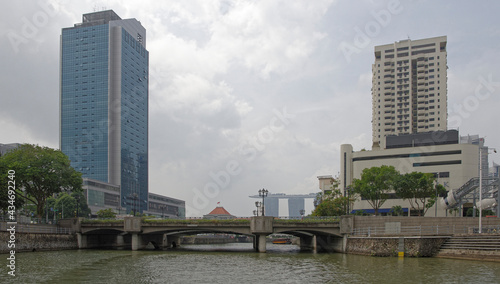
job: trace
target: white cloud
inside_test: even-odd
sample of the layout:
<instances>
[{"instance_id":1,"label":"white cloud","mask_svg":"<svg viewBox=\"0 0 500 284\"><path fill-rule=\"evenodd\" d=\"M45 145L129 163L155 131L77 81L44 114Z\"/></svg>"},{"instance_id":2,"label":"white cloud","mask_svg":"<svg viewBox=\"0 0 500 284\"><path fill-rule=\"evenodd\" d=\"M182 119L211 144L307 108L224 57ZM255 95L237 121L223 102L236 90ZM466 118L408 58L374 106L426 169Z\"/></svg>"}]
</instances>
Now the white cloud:
<instances>
[{"instance_id":1,"label":"white cloud","mask_svg":"<svg viewBox=\"0 0 500 284\"><path fill-rule=\"evenodd\" d=\"M242 172L231 178L231 183L208 201L198 213L205 214L220 200L231 213L240 216L251 215L254 200L245 197L264 187L277 192L304 193L317 191L316 175L335 174L339 171L339 148L341 144L351 143L355 150L371 149L371 65L373 61L373 45L389 43L404 39L409 35L413 38L448 35L449 105L461 102L475 90L479 76L491 76L495 82L500 80L497 55L499 43L497 27L500 20L495 13L500 4L459 1L453 6L437 2L430 11L426 2L416 1L405 3L401 13L392 17L390 23L347 63L338 47L342 41L353 42L356 25L362 28L373 19L372 13L387 8L387 3L366 1L358 2L264 0L258 1L195 0L191 1L129 1L107 0L106 9L113 9L123 18L137 18L147 30L147 47L150 53L150 191L183 199L192 207L197 197L194 188L202 190L211 179L210 174L224 169L229 161L238 161ZM94 0L76 1L53 1L59 11L25 44L20 44L17 54L5 34L10 30L22 32L24 18L30 19L42 9L34 1L9 1L0 12L0 52L4 55L1 67L0 143L27 142L58 147L59 41L61 29L81 21L81 16L102 5ZM485 135L489 145L500 146L500 138L493 123L495 110L499 108L498 89L462 122L461 132ZM258 142L259 132L268 127L276 109L281 111L285 106L295 117L267 143ZM250 147L254 147L255 159L249 160ZM422 21L422 14L429 15Z\"/></svg>"}]
</instances>

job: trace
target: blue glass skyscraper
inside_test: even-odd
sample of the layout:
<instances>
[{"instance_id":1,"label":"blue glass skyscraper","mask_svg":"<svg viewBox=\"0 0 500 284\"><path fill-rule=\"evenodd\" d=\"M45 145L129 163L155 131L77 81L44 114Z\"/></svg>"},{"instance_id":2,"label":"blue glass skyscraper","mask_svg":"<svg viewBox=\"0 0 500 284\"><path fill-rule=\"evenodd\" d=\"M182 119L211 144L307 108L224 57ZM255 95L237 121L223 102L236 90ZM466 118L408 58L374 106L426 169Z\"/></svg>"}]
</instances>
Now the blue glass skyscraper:
<instances>
[{"instance_id":1,"label":"blue glass skyscraper","mask_svg":"<svg viewBox=\"0 0 500 284\"><path fill-rule=\"evenodd\" d=\"M61 38L60 83L60 148L71 159L71 165L85 177L121 186L121 206L127 208L127 212L147 210L148 188L148 89L149 55L146 49L146 30L137 19L122 19L112 10L84 14L82 22L68 28L63 28Z\"/></svg>"}]
</instances>

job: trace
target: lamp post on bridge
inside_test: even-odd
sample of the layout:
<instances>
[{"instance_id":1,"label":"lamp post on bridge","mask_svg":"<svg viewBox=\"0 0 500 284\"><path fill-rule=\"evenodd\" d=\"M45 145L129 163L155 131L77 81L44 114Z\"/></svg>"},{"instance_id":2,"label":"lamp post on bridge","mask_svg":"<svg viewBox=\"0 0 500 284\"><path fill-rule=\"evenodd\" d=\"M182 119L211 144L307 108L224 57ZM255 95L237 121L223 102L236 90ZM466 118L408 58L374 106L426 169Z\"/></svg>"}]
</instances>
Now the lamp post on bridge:
<instances>
[{"instance_id":1,"label":"lamp post on bridge","mask_svg":"<svg viewBox=\"0 0 500 284\"><path fill-rule=\"evenodd\" d=\"M268 194L268 190L264 189L262 189L258 191L259 193L259 197L262 197L262 216L265 216L265 205L264 201Z\"/></svg>"},{"instance_id":2,"label":"lamp post on bridge","mask_svg":"<svg viewBox=\"0 0 500 284\"><path fill-rule=\"evenodd\" d=\"M261 207L262 203L258 201L257 202L256 200L255 205L257 209L258 210L254 210L254 213L257 213L253 215L258 216L259 216L259 208ZM262 213L261 214L262 216Z\"/></svg>"},{"instance_id":3,"label":"lamp post on bridge","mask_svg":"<svg viewBox=\"0 0 500 284\"><path fill-rule=\"evenodd\" d=\"M482 174L483 168L482 161L482 157L483 147L479 147L479 164L480 162L479 169L479 234L483 233L482 232L482 183L483 179ZM498 153L497 152L495 148L489 148L485 147L487 152L485 153L488 154L491 149L494 153ZM500 206L500 205L497 204L497 206Z\"/></svg>"}]
</instances>

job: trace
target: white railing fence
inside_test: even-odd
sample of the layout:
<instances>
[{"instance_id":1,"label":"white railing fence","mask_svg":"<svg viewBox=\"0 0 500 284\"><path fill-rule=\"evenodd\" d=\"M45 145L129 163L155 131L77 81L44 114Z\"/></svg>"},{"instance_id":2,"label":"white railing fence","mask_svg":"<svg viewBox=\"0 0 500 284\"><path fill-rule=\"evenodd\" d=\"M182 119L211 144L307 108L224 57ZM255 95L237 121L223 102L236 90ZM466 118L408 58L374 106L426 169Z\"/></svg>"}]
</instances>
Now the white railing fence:
<instances>
[{"instance_id":1,"label":"white railing fence","mask_svg":"<svg viewBox=\"0 0 500 284\"><path fill-rule=\"evenodd\" d=\"M464 226L459 226L451 225L449 226L437 225L435 226L403 226L398 228L390 227L372 227L354 228L351 233L351 235L356 236L369 236L392 235L406 235L410 236L433 235L443 235L466 234L476 234L479 232L478 227ZM482 234L500 234L500 225L496 226L482 226Z\"/></svg>"}]
</instances>

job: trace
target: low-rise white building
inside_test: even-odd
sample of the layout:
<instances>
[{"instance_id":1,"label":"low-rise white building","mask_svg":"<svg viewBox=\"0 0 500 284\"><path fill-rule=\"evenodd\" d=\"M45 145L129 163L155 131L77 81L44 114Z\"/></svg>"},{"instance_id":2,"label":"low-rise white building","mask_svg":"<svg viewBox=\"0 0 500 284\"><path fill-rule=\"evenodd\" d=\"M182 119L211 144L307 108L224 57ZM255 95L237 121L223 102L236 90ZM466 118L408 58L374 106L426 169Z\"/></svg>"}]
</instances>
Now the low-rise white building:
<instances>
[{"instance_id":1,"label":"low-rise white building","mask_svg":"<svg viewBox=\"0 0 500 284\"><path fill-rule=\"evenodd\" d=\"M352 145L348 144L341 145L341 166L339 179L341 192L352 185L354 179L359 179L363 170L370 167L393 166L401 173L420 172L434 174L438 183L442 185L449 191L458 189L472 178L478 177L479 165L479 144L460 144L457 130L437 132L394 136L387 137L386 149L376 148L370 151L353 151ZM408 201L400 199L394 194L390 194L389 198L383 205L379 212L383 214L388 213L393 206L401 206L406 213L413 215ZM426 216L448 216L446 208L437 201L437 208L433 207L427 211ZM373 210L366 200L357 200L354 204L353 210L363 210L371 214ZM472 204L465 204L464 207L468 206L472 207Z\"/></svg>"}]
</instances>

